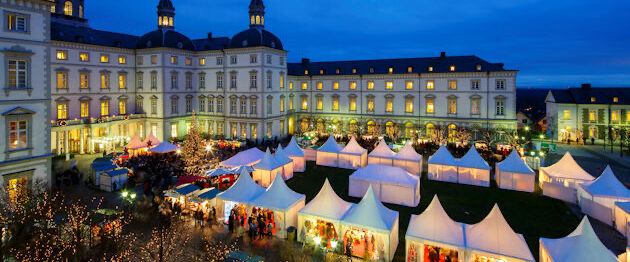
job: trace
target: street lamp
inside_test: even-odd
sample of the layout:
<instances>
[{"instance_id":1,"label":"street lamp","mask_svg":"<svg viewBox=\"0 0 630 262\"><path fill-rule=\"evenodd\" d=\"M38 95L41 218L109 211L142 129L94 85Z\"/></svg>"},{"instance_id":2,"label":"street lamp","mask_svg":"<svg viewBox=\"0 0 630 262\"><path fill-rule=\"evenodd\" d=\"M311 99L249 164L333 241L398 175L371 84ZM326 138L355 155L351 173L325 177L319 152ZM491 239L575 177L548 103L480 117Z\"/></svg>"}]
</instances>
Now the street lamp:
<instances>
[{"instance_id":1,"label":"street lamp","mask_svg":"<svg viewBox=\"0 0 630 262\"><path fill-rule=\"evenodd\" d=\"M121 194L123 198L127 198L127 197L129 193L127 191L123 191Z\"/></svg>"}]
</instances>

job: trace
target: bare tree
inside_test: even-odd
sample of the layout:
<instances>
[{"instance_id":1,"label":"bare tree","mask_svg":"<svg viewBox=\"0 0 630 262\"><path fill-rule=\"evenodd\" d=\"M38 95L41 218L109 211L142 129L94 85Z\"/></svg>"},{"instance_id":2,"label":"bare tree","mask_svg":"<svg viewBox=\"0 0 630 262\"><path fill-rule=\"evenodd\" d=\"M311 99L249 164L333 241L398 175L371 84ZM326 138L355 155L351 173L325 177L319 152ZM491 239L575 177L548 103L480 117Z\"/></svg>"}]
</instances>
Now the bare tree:
<instances>
[{"instance_id":1,"label":"bare tree","mask_svg":"<svg viewBox=\"0 0 630 262\"><path fill-rule=\"evenodd\" d=\"M435 142L436 144L440 145L444 144L447 140L448 139L448 135L447 128L444 126L438 125L437 127L436 125L431 135L431 140Z\"/></svg>"},{"instance_id":2,"label":"bare tree","mask_svg":"<svg viewBox=\"0 0 630 262\"><path fill-rule=\"evenodd\" d=\"M465 145L469 143L471 139L471 135L468 129L462 127L457 129L457 135L459 142Z\"/></svg>"},{"instance_id":3,"label":"bare tree","mask_svg":"<svg viewBox=\"0 0 630 262\"><path fill-rule=\"evenodd\" d=\"M138 252L133 252L133 256L137 259L142 261L172 262L185 260L191 255L186 253L186 248L192 238L191 231L185 227L184 223L179 221L173 221L173 223L164 225L160 225L153 229L147 241L137 241L134 243L134 247Z\"/></svg>"}]
</instances>

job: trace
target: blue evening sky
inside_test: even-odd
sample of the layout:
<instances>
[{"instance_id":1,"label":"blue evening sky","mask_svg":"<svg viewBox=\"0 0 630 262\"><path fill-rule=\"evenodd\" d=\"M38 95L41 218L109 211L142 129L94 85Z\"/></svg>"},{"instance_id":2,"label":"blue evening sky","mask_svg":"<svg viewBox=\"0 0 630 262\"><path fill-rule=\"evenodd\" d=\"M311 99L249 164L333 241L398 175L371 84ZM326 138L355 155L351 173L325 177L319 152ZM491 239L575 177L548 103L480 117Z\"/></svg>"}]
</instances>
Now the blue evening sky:
<instances>
[{"instance_id":1,"label":"blue evening sky","mask_svg":"<svg viewBox=\"0 0 630 262\"><path fill-rule=\"evenodd\" d=\"M380 0L266 0L266 29L274 33L282 40L290 61L296 62L305 56L313 61L419 57L438 56L440 51L446 51L448 55L476 55L490 62L503 62L506 68L521 70L517 79L519 87L556 87L577 86L582 83L591 83L595 86L630 86L630 0ZM209 31L215 36L231 36L248 27L248 7L250 0L172 0L176 8L175 26L177 30L194 39L206 37ZM86 0L86 15L93 28L137 35L141 35L156 28L156 6L159 0Z\"/></svg>"}]
</instances>

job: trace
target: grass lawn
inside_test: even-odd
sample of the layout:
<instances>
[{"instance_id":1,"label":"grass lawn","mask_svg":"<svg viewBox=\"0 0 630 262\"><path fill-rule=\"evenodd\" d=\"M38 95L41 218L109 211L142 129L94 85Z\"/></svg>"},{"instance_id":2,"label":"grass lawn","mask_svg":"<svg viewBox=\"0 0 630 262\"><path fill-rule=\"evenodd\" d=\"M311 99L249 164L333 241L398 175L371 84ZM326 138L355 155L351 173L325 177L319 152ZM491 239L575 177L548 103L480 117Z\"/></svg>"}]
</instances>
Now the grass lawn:
<instances>
[{"instance_id":1,"label":"grass lawn","mask_svg":"<svg viewBox=\"0 0 630 262\"><path fill-rule=\"evenodd\" d=\"M572 232L579 223L579 218L572 214L564 202L546 197L539 194L502 190L495 187L488 188L455 184L451 183L430 181L426 179L421 179L421 200L419 205L413 208L395 205L386 204L387 207L400 212L399 218L400 228L399 237L400 239L394 261L405 261L405 235L411 214L419 214L427 207L435 194L439 196L441 202L449 216L459 222L471 224L480 222L490 211L496 202L508 222L517 233L523 234L534 257L539 258L539 237L554 238L563 237ZM348 177L355 170L349 170L318 166L313 162L307 162L306 173L298 173L286 183L295 191L306 195L307 204L320 190L327 177L337 194L347 201L358 203L360 198L348 197Z\"/></svg>"}]
</instances>

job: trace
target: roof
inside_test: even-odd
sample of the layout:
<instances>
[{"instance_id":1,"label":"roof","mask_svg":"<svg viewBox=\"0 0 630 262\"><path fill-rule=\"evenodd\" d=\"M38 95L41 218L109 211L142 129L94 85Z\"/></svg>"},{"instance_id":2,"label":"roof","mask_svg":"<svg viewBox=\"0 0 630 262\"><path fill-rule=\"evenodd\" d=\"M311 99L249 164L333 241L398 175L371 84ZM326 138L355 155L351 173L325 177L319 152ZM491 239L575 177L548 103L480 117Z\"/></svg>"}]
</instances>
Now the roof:
<instances>
[{"instance_id":1,"label":"roof","mask_svg":"<svg viewBox=\"0 0 630 262\"><path fill-rule=\"evenodd\" d=\"M281 147L283 146L279 145L274 155L273 155L277 163L282 164L280 165L285 165L292 162L294 161L286 155L285 150Z\"/></svg>"},{"instance_id":2,"label":"roof","mask_svg":"<svg viewBox=\"0 0 630 262\"><path fill-rule=\"evenodd\" d=\"M109 163L103 162L99 162L97 163L93 163L92 166L95 172L101 172L113 170L117 169L119 167L114 164L110 162ZM106 164L101 164L104 163Z\"/></svg>"},{"instance_id":3,"label":"roof","mask_svg":"<svg viewBox=\"0 0 630 262\"><path fill-rule=\"evenodd\" d=\"M145 144L149 145L149 144L153 146L159 145L160 143L159 139L151 132L149 136L143 141Z\"/></svg>"},{"instance_id":4,"label":"roof","mask_svg":"<svg viewBox=\"0 0 630 262\"><path fill-rule=\"evenodd\" d=\"M289 143L284 150L283 150L286 155L291 156L304 156L304 150L298 146L295 136L293 136L290 141Z\"/></svg>"},{"instance_id":5,"label":"roof","mask_svg":"<svg viewBox=\"0 0 630 262\"><path fill-rule=\"evenodd\" d=\"M564 238L554 239L541 238L540 240L541 246L544 246L552 260L556 262L583 261L592 261L613 262L618 261L613 253L605 247L595 233L586 215L583 219L573 232Z\"/></svg>"},{"instance_id":6,"label":"roof","mask_svg":"<svg viewBox=\"0 0 630 262\"><path fill-rule=\"evenodd\" d=\"M305 76L305 70L308 70L309 75L351 75L374 74L389 74L389 68L393 68L393 74L408 74L411 66L411 73L450 73L450 66L455 65L455 72L483 72L506 71L501 63L490 63L476 56L441 56L439 57L408 58L398 59L360 60L346 61L309 62L303 63L288 63L288 69L289 75L301 76ZM477 65L481 65L481 70L477 70ZM433 67L433 71L429 71L429 67ZM353 69L356 69L356 73L353 73ZM336 72L339 68L339 73Z\"/></svg>"},{"instance_id":7,"label":"roof","mask_svg":"<svg viewBox=\"0 0 630 262\"><path fill-rule=\"evenodd\" d=\"M243 171L240 175L238 179L230 188L223 192L218 195L218 199L219 198L223 200L241 203L246 203L254 199L264 192L265 190L264 188L256 184L251 177L247 172Z\"/></svg>"},{"instance_id":8,"label":"roof","mask_svg":"<svg viewBox=\"0 0 630 262\"><path fill-rule=\"evenodd\" d=\"M217 50L225 49L229 48L230 38L226 37L216 37L218 38L213 38L197 39L193 40L193 42L198 51Z\"/></svg>"},{"instance_id":9,"label":"roof","mask_svg":"<svg viewBox=\"0 0 630 262\"><path fill-rule=\"evenodd\" d=\"M232 48L236 48L257 47L262 46L280 50L283 50L283 45L279 38L270 32L266 30L259 28L251 28L240 32L233 36L228 47Z\"/></svg>"},{"instance_id":10,"label":"roof","mask_svg":"<svg viewBox=\"0 0 630 262\"><path fill-rule=\"evenodd\" d=\"M120 168L122 169L118 169L105 172L108 175L113 177L114 176L124 175L129 174L129 170L125 168Z\"/></svg>"},{"instance_id":11,"label":"roof","mask_svg":"<svg viewBox=\"0 0 630 262\"><path fill-rule=\"evenodd\" d=\"M615 205L619 207L619 208L625 212L630 214L630 201L626 202L615 202Z\"/></svg>"},{"instance_id":12,"label":"roof","mask_svg":"<svg viewBox=\"0 0 630 262\"><path fill-rule=\"evenodd\" d=\"M225 161L221 162L221 165L234 167L246 165L251 165L260 161L263 157L265 153L258 149L254 147L240 152Z\"/></svg>"},{"instance_id":13,"label":"roof","mask_svg":"<svg viewBox=\"0 0 630 262\"><path fill-rule=\"evenodd\" d=\"M342 150L342 146L338 144L334 138L335 137L331 135L328 139L317 151L333 153L338 153Z\"/></svg>"},{"instance_id":14,"label":"roof","mask_svg":"<svg viewBox=\"0 0 630 262\"><path fill-rule=\"evenodd\" d=\"M263 207L268 209L283 210L287 210L296 203L301 200L305 200L305 195L300 194L295 192L288 187L279 172L278 172L270 187L262 194L249 203L254 206Z\"/></svg>"},{"instance_id":15,"label":"roof","mask_svg":"<svg viewBox=\"0 0 630 262\"><path fill-rule=\"evenodd\" d=\"M153 48L162 47L194 51L196 48L193 42L186 36L182 34L171 29L163 28L158 29L150 32L140 37L136 45L137 49Z\"/></svg>"},{"instance_id":16,"label":"roof","mask_svg":"<svg viewBox=\"0 0 630 262\"><path fill-rule=\"evenodd\" d=\"M381 139L378 143L378 144L369 154L370 157L388 158L393 159L395 155L396 154L392 151L384 140L385 139Z\"/></svg>"},{"instance_id":17,"label":"roof","mask_svg":"<svg viewBox=\"0 0 630 262\"><path fill-rule=\"evenodd\" d=\"M389 166L372 164L368 164L368 165L354 172L350 177L383 182L396 184L409 185L417 187L420 182L419 177L412 175L408 172L401 168L396 166Z\"/></svg>"},{"instance_id":18,"label":"roof","mask_svg":"<svg viewBox=\"0 0 630 262\"><path fill-rule=\"evenodd\" d=\"M601 175L595 180L590 182L586 182L580 185L583 189L592 195L597 195L611 197L622 198L626 198L630 199L630 190L621 183L615 175L610 167L608 165Z\"/></svg>"},{"instance_id":19,"label":"roof","mask_svg":"<svg viewBox=\"0 0 630 262\"><path fill-rule=\"evenodd\" d=\"M525 163L516 150L513 150L507 158L501 162L497 163L500 172L508 172L535 175L535 172Z\"/></svg>"},{"instance_id":20,"label":"roof","mask_svg":"<svg viewBox=\"0 0 630 262\"><path fill-rule=\"evenodd\" d=\"M560 160L554 164L548 167L541 167L540 169L550 176L557 178L563 178L570 179L583 180L590 181L596 179L588 173L582 168L577 163L573 158L570 153L571 152L566 152L564 156Z\"/></svg>"},{"instance_id":21,"label":"roof","mask_svg":"<svg viewBox=\"0 0 630 262\"><path fill-rule=\"evenodd\" d=\"M371 184L362 200L351 208L344 216L341 222L358 226L362 226L373 229L388 231L392 230L393 225L398 219L399 215L397 211L391 210L385 207L377 197Z\"/></svg>"},{"instance_id":22,"label":"roof","mask_svg":"<svg viewBox=\"0 0 630 262\"><path fill-rule=\"evenodd\" d=\"M139 37L126 34L95 30L85 26L74 26L53 21L51 24L51 40L57 41L70 42L102 46L123 48L130 49L135 49Z\"/></svg>"},{"instance_id":23,"label":"roof","mask_svg":"<svg viewBox=\"0 0 630 262\"><path fill-rule=\"evenodd\" d=\"M395 159L401 160L414 161L422 161L422 155L419 154L413 147L411 143L412 142L407 142L403 148L396 154Z\"/></svg>"},{"instance_id":24,"label":"roof","mask_svg":"<svg viewBox=\"0 0 630 262\"><path fill-rule=\"evenodd\" d=\"M351 154L360 154L367 153L367 150L361 147L356 140L354 136L353 136L343 149L342 149L340 153Z\"/></svg>"},{"instance_id":25,"label":"roof","mask_svg":"<svg viewBox=\"0 0 630 262\"><path fill-rule=\"evenodd\" d=\"M428 163L431 164L446 165L455 166L458 164L457 163L456 159L455 159L444 145L443 145L429 158Z\"/></svg>"},{"instance_id":26,"label":"roof","mask_svg":"<svg viewBox=\"0 0 630 262\"><path fill-rule=\"evenodd\" d=\"M406 236L424 239L441 243L463 247L465 246L464 233L464 225L451 219L445 211L440 202L436 194L429 206L419 215L412 215L407 231Z\"/></svg>"},{"instance_id":27,"label":"roof","mask_svg":"<svg viewBox=\"0 0 630 262\"><path fill-rule=\"evenodd\" d=\"M146 144L142 142L138 136L134 136L128 144L128 145L125 146L125 148L132 149L137 149L141 148L146 147Z\"/></svg>"},{"instance_id":28,"label":"roof","mask_svg":"<svg viewBox=\"0 0 630 262\"><path fill-rule=\"evenodd\" d=\"M553 96L553 101L556 103L585 104L611 104L630 105L630 87L609 88L587 87L573 87L568 89L558 90L550 90L550 94ZM617 96L618 102L614 102L615 97ZM590 100L595 97L594 101Z\"/></svg>"},{"instance_id":29,"label":"roof","mask_svg":"<svg viewBox=\"0 0 630 262\"><path fill-rule=\"evenodd\" d=\"M282 166L284 164L277 162L275 157L271 154L269 149L268 147L263 157L258 163L253 166L256 169L269 170L273 170Z\"/></svg>"},{"instance_id":30,"label":"roof","mask_svg":"<svg viewBox=\"0 0 630 262\"><path fill-rule=\"evenodd\" d=\"M161 153L167 153L176 151L179 147L170 143L165 141L150 149L149 150L150 152Z\"/></svg>"},{"instance_id":31,"label":"roof","mask_svg":"<svg viewBox=\"0 0 630 262\"><path fill-rule=\"evenodd\" d=\"M196 197L200 199L209 200L211 200L215 198L221 191L213 187L211 188L206 188L201 190L195 194Z\"/></svg>"},{"instance_id":32,"label":"roof","mask_svg":"<svg viewBox=\"0 0 630 262\"><path fill-rule=\"evenodd\" d=\"M467 246L469 248L490 253L505 255L530 261L534 261L533 256L527 245L522 235L514 232L503 216L497 204L495 205L486 218L477 224L465 226L465 234Z\"/></svg>"},{"instance_id":33,"label":"roof","mask_svg":"<svg viewBox=\"0 0 630 262\"><path fill-rule=\"evenodd\" d=\"M338 196L333 189L329 183L328 179L326 179L321 189L317 195L307 204L298 213L325 218L335 220L341 220L344 215L354 204L345 201Z\"/></svg>"},{"instance_id":34,"label":"roof","mask_svg":"<svg viewBox=\"0 0 630 262\"><path fill-rule=\"evenodd\" d=\"M482 158L474 146L472 146L466 154L458 161L458 165L462 167L488 170L491 168L490 167L486 161Z\"/></svg>"},{"instance_id":35,"label":"roof","mask_svg":"<svg viewBox=\"0 0 630 262\"><path fill-rule=\"evenodd\" d=\"M191 193L200 189L200 188L192 184L184 184L175 188L174 191L179 194L185 196Z\"/></svg>"}]
</instances>

